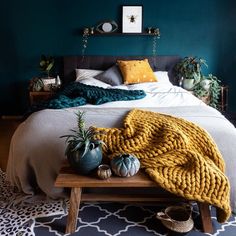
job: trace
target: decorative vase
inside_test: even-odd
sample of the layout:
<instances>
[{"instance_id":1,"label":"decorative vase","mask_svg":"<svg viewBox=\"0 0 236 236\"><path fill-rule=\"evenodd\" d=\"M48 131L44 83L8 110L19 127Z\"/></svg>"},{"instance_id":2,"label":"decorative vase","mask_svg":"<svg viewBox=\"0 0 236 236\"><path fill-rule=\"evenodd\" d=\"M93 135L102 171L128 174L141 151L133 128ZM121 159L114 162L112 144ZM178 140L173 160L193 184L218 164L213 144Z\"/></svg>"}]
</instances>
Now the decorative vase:
<instances>
[{"instance_id":1,"label":"decorative vase","mask_svg":"<svg viewBox=\"0 0 236 236\"><path fill-rule=\"evenodd\" d=\"M101 164L102 158L102 148L100 144L95 144L95 147L91 149L89 149L83 156L84 150L84 148L82 147L77 151L73 151L68 153L67 156L68 161L73 170L77 173L82 175L86 175L90 173L91 171L95 169Z\"/></svg>"},{"instance_id":2,"label":"decorative vase","mask_svg":"<svg viewBox=\"0 0 236 236\"><path fill-rule=\"evenodd\" d=\"M130 154L122 154L113 158L110 162L111 167L113 172L117 175L123 177L129 177L135 175L138 171L140 167L140 163L137 157L134 156Z\"/></svg>"},{"instance_id":3,"label":"decorative vase","mask_svg":"<svg viewBox=\"0 0 236 236\"><path fill-rule=\"evenodd\" d=\"M59 88L61 87L61 80L59 76L60 75L57 75L56 80L56 87Z\"/></svg>"},{"instance_id":4,"label":"decorative vase","mask_svg":"<svg viewBox=\"0 0 236 236\"><path fill-rule=\"evenodd\" d=\"M182 84L183 88L187 90L192 90L195 84L195 80L193 79L183 79Z\"/></svg>"},{"instance_id":5,"label":"decorative vase","mask_svg":"<svg viewBox=\"0 0 236 236\"><path fill-rule=\"evenodd\" d=\"M112 173L109 165L105 164L100 165L98 167L97 174L100 179L107 179L111 177Z\"/></svg>"},{"instance_id":6,"label":"decorative vase","mask_svg":"<svg viewBox=\"0 0 236 236\"><path fill-rule=\"evenodd\" d=\"M56 78L52 77L43 77L45 78L41 78L43 82L43 90L46 91L52 91L53 84L54 86L56 82Z\"/></svg>"}]
</instances>

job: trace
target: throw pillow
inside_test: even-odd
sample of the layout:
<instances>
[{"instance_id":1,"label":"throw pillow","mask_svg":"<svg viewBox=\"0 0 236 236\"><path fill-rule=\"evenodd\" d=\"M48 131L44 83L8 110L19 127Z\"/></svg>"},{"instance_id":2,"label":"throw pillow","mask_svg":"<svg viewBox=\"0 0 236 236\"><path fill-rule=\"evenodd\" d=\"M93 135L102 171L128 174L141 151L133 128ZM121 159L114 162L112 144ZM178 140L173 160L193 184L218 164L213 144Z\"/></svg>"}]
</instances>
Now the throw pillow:
<instances>
[{"instance_id":1,"label":"throw pillow","mask_svg":"<svg viewBox=\"0 0 236 236\"><path fill-rule=\"evenodd\" d=\"M94 77L99 74L103 72L102 70L86 69L76 69L76 81L79 81L83 79Z\"/></svg>"},{"instance_id":2,"label":"throw pillow","mask_svg":"<svg viewBox=\"0 0 236 236\"><path fill-rule=\"evenodd\" d=\"M105 71L99 74L94 77L95 78L105 83L109 84L113 86L117 86L122 84L123 83L123 79L119 68L118 65L114 65Z\"/></svg>"},{"instance_id":3,"label":"throw pillow","mask_svg":"<svg viewBox=\"0 0 236 236\"><path fill-rule=\"evenodd\" d=\"M117 61L120 69L123 76L124 82L124 84L132 84L136 83L153 82L157 82L157 80L150 65L147 58L143 60L133 60L127 61L119 60Z\"/></svg>"},{"instance_id":4,"label":"throw pillow","mask_svg":"<svg viewBox=\"0 0 236 236\"><path fill-rule=\"evenodd\" d=\"M154 74L158 80L158 84L168 85L169 86L173 86L173 85L170 81L168 74L168 71L155 71Z\"/></svg>"},{"instance_id":5,"label":"throw pillow","mask_svg":"<svg viewBox=\"0 0 236 236\"><path fill-rule=\"evenodd\" d=\"M75 82L79 82L83 84L95 86L100 87L107 88L112 87L108 84L103 82L91 77L92 78L88 78L77 81Z\"/></svg>"}]
</instances>

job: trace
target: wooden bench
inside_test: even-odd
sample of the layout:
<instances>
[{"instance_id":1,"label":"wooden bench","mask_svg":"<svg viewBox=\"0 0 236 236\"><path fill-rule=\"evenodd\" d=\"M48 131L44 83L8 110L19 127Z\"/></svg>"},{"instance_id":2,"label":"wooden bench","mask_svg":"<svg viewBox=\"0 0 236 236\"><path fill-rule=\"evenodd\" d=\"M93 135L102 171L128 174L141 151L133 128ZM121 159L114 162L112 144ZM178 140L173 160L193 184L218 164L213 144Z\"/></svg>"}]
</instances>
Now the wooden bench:
<instances>
[{"instance_id":1,"label":"wooden bench","mask_svg":"<svg viewBox=\"0 0 236 236\"><path fill-rule=\"evenodd\" d=\"M151 188L155 187L160 188L158 184L154 182L144 173L140 171L134 176L127 178L112 176L111 178L104 180L97 178L95 174L90 176L82 176L77 174L68 166L63 166L60 171L55 182L55 187L62 187L71 188L70 203L67 221L66 229L66 233L71 233L75 232L77 223L77 219L79 211L80 201L121 201L142 202L146 201L153 202L161 202L184 201L184 198L179 198L174 195L171 195L159 197L152 194L151 195L145 194L121 194L87 193L83 193L83 188L135 188ZM201 219L202 223L203 231L208 233L212 233L213 231L209 208L209 205L204 203L198 203Z\"/></svg>"}]
</instances>

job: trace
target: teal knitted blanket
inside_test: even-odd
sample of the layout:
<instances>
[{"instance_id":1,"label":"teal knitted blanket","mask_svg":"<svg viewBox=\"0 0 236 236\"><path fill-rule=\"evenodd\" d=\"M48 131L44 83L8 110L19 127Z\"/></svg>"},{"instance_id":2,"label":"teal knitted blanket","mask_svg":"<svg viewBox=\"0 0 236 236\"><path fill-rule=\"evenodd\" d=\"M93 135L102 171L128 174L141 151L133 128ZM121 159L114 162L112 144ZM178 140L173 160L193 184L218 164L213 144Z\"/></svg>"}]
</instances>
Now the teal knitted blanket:
<instances>
[{"instance_id":1,"label":"teal knitted blanket","mask_svg":"<svg viewBox=\"0 0 236 236\"><path fill-rule=\"evenodd\" d=\"M83 84L78 82L72 82L65 87L60 91L51 99L46 101L42 101L38 103L33 105L31 108L32 111L35 111L48 108L53 109L58 109L79 106L84 105L89 103L90 104L98 105L109 102L116 101L124 101L140 99L146 96L145 92L142 90L133 90L111 89L107 89L99 87L88 85Z\"/></svg>"}]
</instances>

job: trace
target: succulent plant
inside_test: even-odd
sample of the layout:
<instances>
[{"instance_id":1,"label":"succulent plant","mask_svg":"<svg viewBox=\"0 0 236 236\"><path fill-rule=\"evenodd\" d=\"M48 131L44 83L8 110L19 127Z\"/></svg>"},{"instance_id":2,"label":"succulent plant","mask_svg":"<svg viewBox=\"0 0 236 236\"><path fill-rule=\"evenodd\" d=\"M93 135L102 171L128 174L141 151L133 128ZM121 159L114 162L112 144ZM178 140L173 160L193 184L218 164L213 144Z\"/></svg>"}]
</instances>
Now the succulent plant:
<instances>
[{"instance_id":1,"label":"succulent plant","mask_svg":"<svg viewBox=\"0 0 236 236\"><path fill-rule=\"evenodd\" d=\"M67 148L66 146L65 154L67 155L72 152L75 152L79 150L83 150L82 153L82 157L90 150L94 149L95 147L99 145L104 144L103 141L96 139L95 136L102 133L95 131L95 129L91 126L86 129L85 126L85 122L84 118L85 112L78 111L76 114L77 118L77 129L71 129L72 134L70 134L64 135L59 137L62 138L66 138Z\"/></svg>"}]
</instances>

